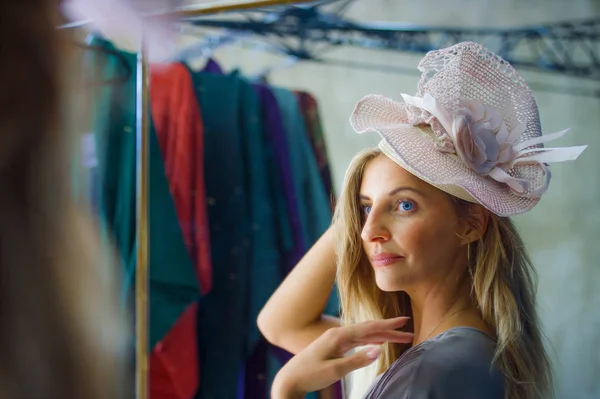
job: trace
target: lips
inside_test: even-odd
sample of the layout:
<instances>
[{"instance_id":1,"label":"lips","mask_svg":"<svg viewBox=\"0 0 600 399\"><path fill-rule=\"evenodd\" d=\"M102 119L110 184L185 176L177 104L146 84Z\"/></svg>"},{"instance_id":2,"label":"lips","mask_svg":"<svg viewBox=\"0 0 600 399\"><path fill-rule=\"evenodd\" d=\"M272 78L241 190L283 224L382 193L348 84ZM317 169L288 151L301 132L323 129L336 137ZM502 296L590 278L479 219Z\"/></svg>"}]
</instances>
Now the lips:
<instances>
[{"instance_id":1,"label":"lips","mask_svg":"<svg viewBox=\"0 0 600 399\"><path fill-rule=\"evenodd\" d=\"M370 257L373 267L380 267L392 265L405 258L400 255L392 253L377 253L379 254L374 254Z\"/></svg>"}]
</instances>

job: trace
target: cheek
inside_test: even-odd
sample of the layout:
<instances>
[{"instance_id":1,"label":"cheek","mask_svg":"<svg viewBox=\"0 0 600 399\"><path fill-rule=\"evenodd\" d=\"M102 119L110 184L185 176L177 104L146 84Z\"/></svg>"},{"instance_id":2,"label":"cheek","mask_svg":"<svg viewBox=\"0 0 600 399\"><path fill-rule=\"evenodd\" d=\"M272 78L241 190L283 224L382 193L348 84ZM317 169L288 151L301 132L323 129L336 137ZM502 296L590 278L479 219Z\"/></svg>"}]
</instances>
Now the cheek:
<instances>
[{"instance_id":1,"label":"cheek","mask_svg":"<svg viewBox=\"0 0 600 399\"><path fill-rule=\"evenodd\" d=\"M397 230L397 240L401 243L402 247L410 257L420 254L425 253L432 248L435 247L435 234L432 234L431 228L427 228L426 223L419 221L414 221L406 224Z\"/></svg>"},{"instance_id":2,"label":"cheek","mask_svg":"<svg viewBox=\"0 0 600 399\"><path fill-rule=\"evenodd\" d=\"M413 261L424 261L437 259L446 256L451 249L455 246L454 231L448 226L432 223L425 220L413 220L398 229L397 239L402 248Z\"/></svg>"}]
</instances>

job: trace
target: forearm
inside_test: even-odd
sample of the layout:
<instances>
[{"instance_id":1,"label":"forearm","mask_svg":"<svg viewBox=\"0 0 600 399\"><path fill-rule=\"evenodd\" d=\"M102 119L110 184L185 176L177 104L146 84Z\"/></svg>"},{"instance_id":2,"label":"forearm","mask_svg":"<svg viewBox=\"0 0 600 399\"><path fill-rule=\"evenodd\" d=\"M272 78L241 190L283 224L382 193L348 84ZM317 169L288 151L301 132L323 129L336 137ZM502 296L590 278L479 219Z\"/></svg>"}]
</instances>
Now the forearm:
<instances>
[{"instance_id":1,"label":"forearm","mask_svg":"<svg viewBox=\"0 0 600 399\"><path fill-rule=\"evenodd\" d=\"M332 233L330 228L308 252L288 276L268 301L258 317L258 325L263 335L272 343L293 353L297 353L328 329L339 325L339 321L331 317L324 317L322 314L331 293L335 281L336 269Z\"/></svg>"},{"instance_id":2,"label":"forearm","mask_svg":"<svg viewBox=\"0 0 600 399\"><path fill-rule=\"evenodd\" d=\"M303 394L295 394L292 392L288 392L282 391L278 392L276 391L272 391L271 396L272 399L302 399L306 396Z\"/></svg>"},{"instance_id":3,"label":"forearm","mask_svg":"<svg viewBox=\"0 0 600 399\"><path fill-rule=\"evenodd\" d=\"M281 347L292 354L296 354L298 353L309 345L326 331L332 328L340 326L340 321L338 318L324 315L321 315L320 319L311 322L307 325L303 327L296 327L290 326L289 329L294 331L286 333L282 332L282 336L272 343Z\"/></svg>"},{"instance_id":4,"label":"forearm","mask_svg":"<svg viewBox=\"0 0 600 399\"><path fill-rule=\"evenodd\" d=\"M305 396L307 394L293 388L286 380L279 375L275 379L271 391L271 399L303 399Z\"/></svg>"}]
</instances>

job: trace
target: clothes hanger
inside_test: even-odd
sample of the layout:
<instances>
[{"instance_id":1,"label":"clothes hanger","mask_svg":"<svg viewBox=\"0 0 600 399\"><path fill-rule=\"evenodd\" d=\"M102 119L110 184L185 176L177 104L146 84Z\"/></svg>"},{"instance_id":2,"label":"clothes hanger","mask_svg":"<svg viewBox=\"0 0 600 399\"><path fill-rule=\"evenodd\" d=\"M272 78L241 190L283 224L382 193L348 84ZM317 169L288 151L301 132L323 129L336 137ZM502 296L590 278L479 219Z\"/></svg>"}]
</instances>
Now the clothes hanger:
<instances>
[{"instance_id":1,"label":"clothes hanger","mask_svg":"<svg viewBox=\"0 0 600 399\"><path fill-rule=\"evenodd\" d=\"M177 52L173 57L169 58L166 62L181 62L189 65L192 63L196 64L205 60L204 65L213 59L213 55L216 50L227 45L232 44L239 40L242 35L238 34L232 34L208 35L202 32L198 32L193 25L185 24L179 25L179 34L197 37L201 36L199 41L188 46Z\"/></svg>"},{"instance_id":2,"label":"clothes hanger","mask_svg":"<svg viewBox=\"0 0 600 399\"><path fill-rule=\"evenodd\" d=\"M85 52L90 51L109 57L113 57L119 61L120 68L118 70L116 77L108 79L96 81L92 79L86 80L84 84L91 86L117 85L124 84L129 81L133 73L132 69L127 60L121 52L102 46L92 44L93 38L102 38L102 36L97 34L89 34L86 39L86 43L82 43L76 40L72 40L72 44L79 49Z\"/></svg>"}]
</instances>

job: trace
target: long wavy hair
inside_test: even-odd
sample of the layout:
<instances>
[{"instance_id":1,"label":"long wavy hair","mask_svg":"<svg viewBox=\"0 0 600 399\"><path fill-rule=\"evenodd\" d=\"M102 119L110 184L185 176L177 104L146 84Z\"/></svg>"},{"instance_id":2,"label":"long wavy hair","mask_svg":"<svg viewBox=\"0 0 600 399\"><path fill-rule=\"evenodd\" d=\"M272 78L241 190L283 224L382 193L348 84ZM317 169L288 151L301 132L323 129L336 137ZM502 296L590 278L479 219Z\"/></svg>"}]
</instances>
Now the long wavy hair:
<instances>
[{"instance_id":1,"label":"long wavy hair","mask_svg":"<svg viewBox=\"0 0 600 399\"><path fill-rule=\"evenodd\" d=\"M0 217L0 397L8 399L105 399L119 397L118 377L122 373L119 342L125 331L119 308L111 269L106 261L109 252L101 248L92 219L75 201L71 183L73 151L76 138L71 134L63 115L78 113L66 99L65 70L66 62L70 59L64 33L56 29L61 21L58 0L20 0L3 3L0 28Z\"/></svg>"},{"instance_id":2,"label":"long wavy hair","mask_svg":"<svg viewBox=\"0 0 600 399\"><path fill-rule=\"evenodd\" d=\"M511 220L490 213L487 229L479 241L470 245L468 266L472 283L472 299L480 311L484 321L496 330L497 346L494 361L505 376L506 399L530 399L547 398L553 396L552 376L550 364L544 345L535 307L536 274L523 242ZM379 149L371 149L359 153L353 160L347 172L343 188L334 216L338 270L337 280L344 323L354 323L368 320L412 315L410 299L405 292L383 292L377 286L374 273L363 250L361 238L362 222L360 210L359 192L365 168L375 158L383 155ZM350 397L362 397L366 389L377 375L385 371L410 345L386 344L378 361L366 368L355 372L350 378ZM451 196L458 217L469 218L471 206L477 206ZM412 331L413 325L408 325L405 330Z\"/></svg>"}]
</instances>

